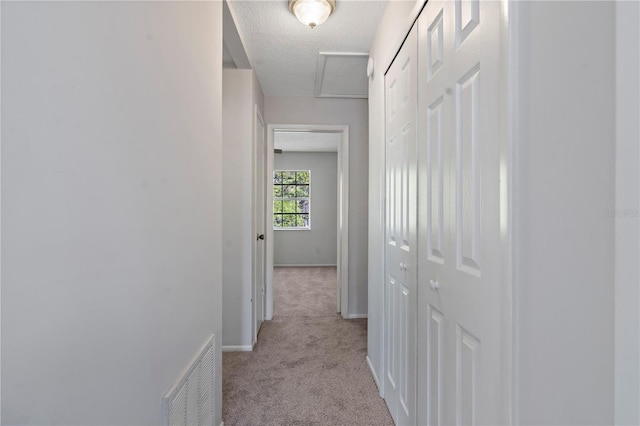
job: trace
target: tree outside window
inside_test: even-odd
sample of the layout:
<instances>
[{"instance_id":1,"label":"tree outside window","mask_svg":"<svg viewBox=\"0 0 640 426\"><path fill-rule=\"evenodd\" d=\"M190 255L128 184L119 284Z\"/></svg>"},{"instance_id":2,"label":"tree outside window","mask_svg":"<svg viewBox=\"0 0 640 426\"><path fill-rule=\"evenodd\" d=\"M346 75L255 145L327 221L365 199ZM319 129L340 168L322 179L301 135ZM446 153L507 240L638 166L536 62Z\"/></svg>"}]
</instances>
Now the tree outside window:
<instances>
[{"instance_id":1,"label":"tree outside window","mask_svg":"<svg viewBox=\"0 0 640 426\"><path fill-rule=\"evenodd\" d=\"M310 229L310 170L302 171L278 170L274 172L273 189L274 187L274 219L273 226L275 230L288 229Z\"/></svg>"}]
</instances>

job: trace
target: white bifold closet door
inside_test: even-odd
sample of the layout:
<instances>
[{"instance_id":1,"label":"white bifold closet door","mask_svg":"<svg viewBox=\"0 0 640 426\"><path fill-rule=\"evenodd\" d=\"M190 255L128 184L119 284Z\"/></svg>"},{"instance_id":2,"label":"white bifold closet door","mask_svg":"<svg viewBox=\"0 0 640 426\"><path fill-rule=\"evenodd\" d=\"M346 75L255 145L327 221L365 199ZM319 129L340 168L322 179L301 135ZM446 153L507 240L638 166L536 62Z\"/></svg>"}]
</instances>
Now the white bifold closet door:
<instances>
[{"instance_id":1,"label":"white bifold closet door","mask_svg":"<svg viewBox=\"0 0 640 426\"><path fill-rule=\"evenodd\" d=\"M385 320L385 377L385 399L396 425L416 424L416 373L417 281L417 198L417 136L416 132L417 98L417 28L413 28L385 77L386 99L386 183Z\"/></svg>"},{"instance_id":2,"label":"white bifold closet door","mask_svg":"<svg viewBox=\"0 0 640 426\"><path fill-rule=\"evenodd\" d=\"M500 29L500 2L488 0L467 0L445 1L429 0L418 21L419 35L418 121L419 229L418 384L417 423L421 425L457 424L462 425L503 423L501 398L503 394L502 370L509 362L503 358L503 301L500 208Z\"/></svg>"}]
</instances>

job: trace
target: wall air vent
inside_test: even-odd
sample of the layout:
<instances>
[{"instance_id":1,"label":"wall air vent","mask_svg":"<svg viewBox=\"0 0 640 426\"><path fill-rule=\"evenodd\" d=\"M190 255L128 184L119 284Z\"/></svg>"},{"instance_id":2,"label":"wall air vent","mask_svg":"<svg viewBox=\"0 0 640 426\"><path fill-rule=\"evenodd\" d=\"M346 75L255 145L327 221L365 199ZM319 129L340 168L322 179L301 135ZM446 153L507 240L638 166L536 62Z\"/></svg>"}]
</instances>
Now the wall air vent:
<instances>
[{"instance_id":1,"label":"wall air vent","mask_svg":"<svg viewBox=\"0 0 640 426\"><path fill-rule=\"evenodd\" d=\"M165 394L162 401L163 419L163 425L168 426L188 425L209 426L214 425L215 411L215 370L216 366L215 335L212 335L202 347L191 362L185 369L176 382Z\"/></svg>"}]
</instances>

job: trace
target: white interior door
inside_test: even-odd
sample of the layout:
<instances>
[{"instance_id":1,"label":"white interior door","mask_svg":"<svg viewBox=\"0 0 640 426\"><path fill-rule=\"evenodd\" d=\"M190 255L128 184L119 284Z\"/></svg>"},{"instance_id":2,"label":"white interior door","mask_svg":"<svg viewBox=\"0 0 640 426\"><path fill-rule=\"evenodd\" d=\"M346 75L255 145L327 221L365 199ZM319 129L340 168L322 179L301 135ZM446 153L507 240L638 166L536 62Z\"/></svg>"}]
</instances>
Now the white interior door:
<instances>
[{"instance_id":1,"label":"white interior door","mask_svg":"<svg viewBox=\"0 0 640 426\"><path fill-rule=\"evenodd\" d=\"M500 2L489 0L443 1L429 0L419 19L419 156L419 241L420 245L418 351L419 367L418 404L418 423L426 425L449 424L502 424L502 377L509 377L500 365L506 365L501 337L506 318L502 317L503 290L500 227Z\"/></svg>"},{"instance_id":2,"label":"white interior door","mask_svg":"<svg viewBox=\"0 0 640 426\"><path fill-rule=\"evenodd\" d=\"M417 152L416 120L417 110L417 29L413 28L385 77L386 105L386 207L385 294L385 399L395 423L403 425L416 424L416 390L417 256L416 214L417 210L416 192L417 178L416 166Z\"/></svg>"},{"instance_id":3,"label":"white interior door","mask_svg":"<svg viewBox=\"0 0 640 426\"><path fill-rule=\"evenodd\" d=\"M254 195L255 215L254 213L256 241L255 239L253 302L254 312L254 331L253 338L255 343L264 318L265 297L265 221L266 211L265 198L266 194L265 175L265 158L266 148L264 134L264 124L257 108L255 114L254 156L255 160L254 169Z\"/></svg>"}]
</instances>

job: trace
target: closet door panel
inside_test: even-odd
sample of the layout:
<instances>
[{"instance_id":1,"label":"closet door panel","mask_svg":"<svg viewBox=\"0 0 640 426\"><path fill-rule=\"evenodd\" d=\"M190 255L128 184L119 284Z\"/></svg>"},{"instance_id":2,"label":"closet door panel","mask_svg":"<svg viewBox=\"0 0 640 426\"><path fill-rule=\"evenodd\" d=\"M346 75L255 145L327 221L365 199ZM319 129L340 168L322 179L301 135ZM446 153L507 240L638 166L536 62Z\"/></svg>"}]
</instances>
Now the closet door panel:
<instances>
[{"instance_id":1,"label":"closet door panel","mask_svg":"<svg viewBox=\"0 0 640 426\"><path fill-rule=\"evenodd\" d=\"M451 208L451 174L453 170L450 163L455 115L455 107L449 82L451 53L450 48L453 21L451 1L428 1L418 21L419 34L418 51L419 68L418 147L419 204L418 215L419 236L418 341L418 404L417 422L421 425L439 425L445 422L446 404L452 402L446 397L455 391L448 350L448 309L436 287L444 277L448 265L453 262L450 237L452 233Z\"/></svg>"},{"instance_id":2,"label":"closet door panel","mask_svg":"<svg viewBox=\"0 0 640 426\"><path fill-rule=\"evenodd\" d=\"M386 358L385 399L396 424L416 424L416 357L417 295L417 231L416 226L417 204L416 196L417 186L416 159L417 155L416 124L417 98L417 30L413 29L385 77L386 99L386 182L385 321L385 354Z\"/></svg>"},{"instance_id":3,"label":"closet door panel","mask_svg":"<svg viewBox=\"0 0 640 426\"><path fill-rule=\"evenodd\" d=\"M459 0L455 1L429 1L419 19L419 105L418 110L419 222L418 389L418 424L501 424L501 389L503 342L501 335L505 318L501 317L504 292L502 284L502 254L500 234L500 105L501 93L500 72L500 2L488 0Z\"/></svg>"},{"instance_id":4,"label":"closet door panel","mask_svg":"<svg viewBox=\"0 0 640 426\"><path fill-rule=\"evenodd\" d=\"M501 358L505 351L502 335L503 325L509 319L502 316L505 292L502 275L502 253L500 229L500 101L501 97L500 2L488 0L459 0L454 3L455 15L455 46L452 50L451 72L455 106L455 142L450 161L455 168L452 178L454 230L450 239L455 248L455 260L449 267L442 297L450 301L449 317L451 338L449 353L455 353L455 369L456 392L452 396L455 400L455 416L450 419L458 424L501 424L501 377L509 373L501 367L507 363Z\"/></svg>"}]
</instances>

